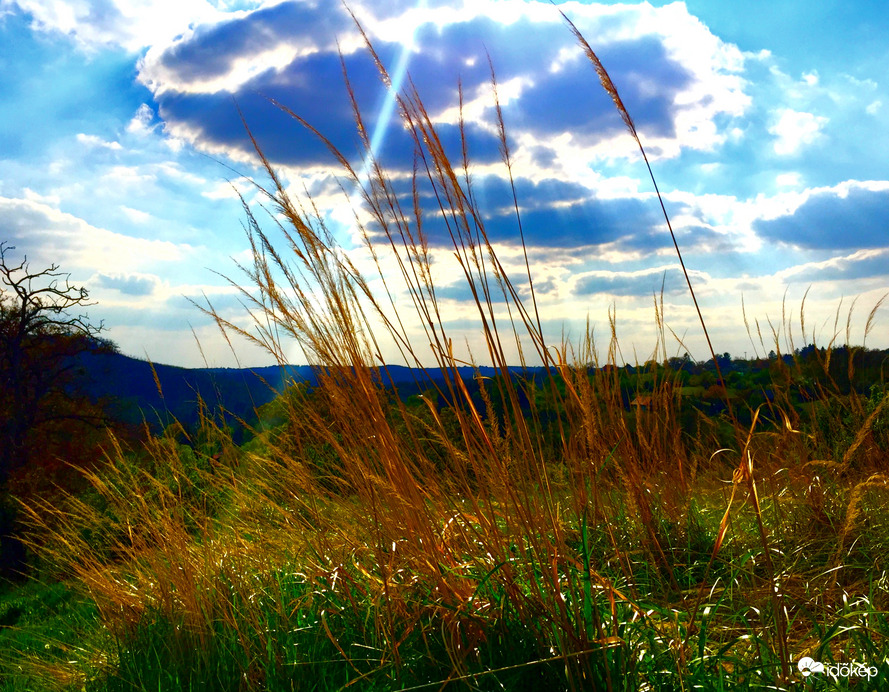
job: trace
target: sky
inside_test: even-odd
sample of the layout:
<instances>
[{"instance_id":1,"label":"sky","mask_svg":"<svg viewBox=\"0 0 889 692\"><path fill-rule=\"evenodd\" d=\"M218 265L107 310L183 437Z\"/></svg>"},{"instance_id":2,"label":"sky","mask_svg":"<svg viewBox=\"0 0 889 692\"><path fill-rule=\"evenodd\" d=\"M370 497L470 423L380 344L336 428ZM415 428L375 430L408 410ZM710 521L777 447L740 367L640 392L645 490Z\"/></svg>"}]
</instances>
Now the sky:
<instances>
[{"instance_id":1,"label":"sky","mask_svg":"<svg viewBox=\"0 0 889 692\"><path fill-rule=\"evenodd\" d=\"M604 359L614 313L623 362L644 362L653 356L658 336L654 296L662 291L667 354L707 358L706 345L648 174L637 147L558 11L563 10L593 46L622 96L649 157L716 351L751 357L775 348L830 342L862 344L868 315L889 287L889 7L881 0L800 2L778 0L596 3L517 0L352 0L349 5L392 75L409 74L454 161L461 159L456 121L458 79L462 86L474 190L490 239L524 301L531 303L508 179L499 150L488 55L496 73L528 256L545 334L553 345L579 343L589 324ZM267 183L244 127L244 120L293 194L310 194L338 242L361 270L372 269L354 221L367 211L342 191L343 172L319 141L269 101L274 98L313 124L361 167L362 158L342 75L340 53L374 141L376 155L405 196L414 162L395 108L346 9L333 0L75 0L0 0L0 236L37 270L56 263L97 302L88 314L126 354L185 367L260 366L274 359L241 339L229 343L191 301L209 299L225 318L247 326L250 320L227 278L244 283L236 264L250 261L246 216L236 190L253 206L262 200L251 180ZM443 321L458 350L485 364L480 322L443 227L427 225ZM370 282L410 315L409 297L384 259L385 289L379 276ZM888 305L875 314L866 346L889 348ZM290 363L307 362L297 344L282 344ZM419 325L405 326L420 345L428 341ZM381 356L398 364L397 351L384 341Z\"/></svg>"}]
</instances>

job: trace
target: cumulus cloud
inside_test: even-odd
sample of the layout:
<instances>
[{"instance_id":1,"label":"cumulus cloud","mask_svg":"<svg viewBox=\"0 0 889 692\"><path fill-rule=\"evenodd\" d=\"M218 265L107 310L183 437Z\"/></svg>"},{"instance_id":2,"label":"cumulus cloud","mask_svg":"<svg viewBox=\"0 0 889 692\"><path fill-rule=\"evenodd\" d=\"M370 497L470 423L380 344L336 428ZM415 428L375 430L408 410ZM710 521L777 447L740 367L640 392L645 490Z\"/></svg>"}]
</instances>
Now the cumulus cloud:
<instances>
[{"instance_id":1,"label":"cumulus cloud","mask_svg":"<svg viewBox=\"0 0 889 692\"><path fill-rule=\"evenodd\" d=\"M886 247L889 234L889 183L848 182L831 188L825 188L809 191L805 194L796 196L796 201L769 218L761 218L754 221L753 228L759 235L770 240L809 249L852 249Z\"/></svg>"},{"instance_id":2,"label":"cumulus cloud","mask_svg":"<svg viewBox=\"0 0 889 692\"><path fill-rule=\"evenodd\" d=\"M777 122L769 128L769 132L776 137L773 146L775 153L783 156L797 153L804 147L811 144L818 139L824 126L829 122L829 118L822 116L817 116L811 113L797 111L790 109L781 109L777 114Z\"/></svg>"},{"instance_id":3,"label":"cumulus cloud","mask_svg":"<svg viewBox=\"0 0 889 692\"><path fill-rule=\"evenodd\" d=\"M193 23L218 20L221 14L211 3L204 0L11 0L11 4L30 14L36 28L49 32L58 32L70 36L87 49L105 46L119 46L133 52L150 45L168 42Z\"/></svg>"},{"instance_id":4,"label":"cumulus cloud","mask_svg":"<svg viewBox=\"0 0 889 692\"><path fill-rule=\"evenodd\" d=\"M518 242L517 228L503 170L491 172L501 163L486 51L497 70L498 90L507 126L526 242L533 247L598 247L614 255L649 255L669 248L653 205L636 197L631 185L609 195L607 178L590 173L591 164L625 158L637 163L638 150L559 14L546 2L470 2L435 3L422 13L405 6L356 3L356 12L396 82L402 57L437 129L437 134L452 160L459 161L463 145L456 118L457 78L463 83L465 121L462 129L476 173L474 192L486 217L489 236L497 242ZM399 123L384 123L388 97L349 17L338 7L299 2L287 2L238 13L221 21L195 26L170 44L150 49L140 67L140 79L153 90L167 132L206 151L243 161L255 159L241 116L274 164L286 166L290 174L313 174L332 163L327 147L265 99L276 98L317 126L357 166L361 157L351 104L345 91L337 45L376 145L375 154L394 178L410 176L414 147ZM648 6L571 6L571 17L594 41L655 158L676 156L684 149L709 149L727 140L731 118L742 115L750 105L742 75L745 59L737 48L718 39L680 3L659 9ZM426 226L433 244L449 242L443 222L429 216ZM703 232L708 223L692 218L689 223Z\"/></svg>"},{"instance_id":5,"label":"cumulus cloud","mask_svg":"<svg viewBox=\"0 0 889 692\"><path fill-rule=\"evenodd\" d=\"M348 23L348 16L339 8L327 6L323 8L304 2L283 2L244 13L234 13L215 22L196 25L169 45L160 44L149 51L141 65L141 79L157 93L170 89L188 93L236 92L253 78L266 72L284 69L299 60L323 51L336 55L337 35L347 29L356 35L358 30Z\"/></svg>"},{"instance_id":6,"label":"cumulus cloud","mask_svg":"<svg viewBox=\"0 0 889 692\"><path fill-rule=\"evenodd\" d=\"M0 197L0 216L4 221L4 239L14 248L13 255L16 259L26 256L34 269L57 265L65 273L70 272L72 284L86 287L97 304L88 311L95 321L103 320L112 329L111 336L126 353L142 355L149 346L153 357L163 361L176 360L169 334L163 339L145 338L145 330L175 330L176 348L192 340L187 326L190 320L200 323L201 317L182 295L229 295L235 290L228 286L197 283L200 268L208 261L208 250L183 243L127 235L91 225L77 216L59 210L51 199L32 193L26 198Z\"/></svg>"},{"instance_id":7,"label":"cumulus cloud","mask_svg":"<svg viewBox=\"0 0 889 692\"><path fill-rule=\"evenodd\" d=\"M806 263L779 273L780 277L787 282L794 281L798 282L811 283L830 281L847 281L880 278L885 286L889 281L889 249L884 248L876 250L862 250L848 255L833 257L825 261Z\"/></svg>"},{"instance_id":8,"label":"cumulus cloud","mask_svg":"<svg viewBox=\"0 0 889 692\"><path fill-rule=\"evenodd\" d=\"M671 251L655 200L640 194L634 177L596 173L596 165L638 164L638 150L557 11L546 2L435 2L419 13L412 3L352 4L397 85L403 59L437 129L437 134L452 162L460 161L464 136L473 165L473 193L484 216L487 236L501 247L517 247L519 234L496 129L487 52L493 59L508 136L526 245L538 251L582 248L605 263L633 261ZM236 13L222 20L196 25L168 44L152 47L140 64L140 80L153 91L166 134L206 152L243 162L256 160L241 115L274 165L282 166L298 190L303 182L316 189L322 170L329 188L332 159L326 146L266 100L276 98L315 125L358 167L362 156L350 101L345 91L337 43L380 162L386 165L405 208L411 208L409 179L414 160L413 144L399 122L386 122L387 108L392 104L350 18L336 5L287 2ZM724 142L750 104L742 75L746 59L736 47L719 39L681 4L667 6L571 6L571 18L595 43L645 139L651 158L677 157L683 150L710 150ZM717 232L706 214L681 200L670 208L685 246L726 249L731 245L725 233ZM427 212L425 226L432 248L446 247L451 241L441 216ZM134 130L154 127L153 111L146 105L132 122ZM343 205L338 192L316 198L325 214ZM460 131L456 110L458 77L463 85L465 123ZM428 211L437 208L430 190L421 190L420 199ZM567 296L562 284L541 282L540 286ZM371 223L368 230L379 237L380 229ZM448 297L466 299L459 290ZM560 274L560 264L547 269Z\"/></svg>"},{"instance_id":9,"label":"cumulus cloud","mask_svg":"<svg viewBox=\"0 0 889 692\"><path fill-rule=\"evenodd\" d=\"M140 135L146 135L152 132L158 126L155 122L155 111L147 104L141 104L132 118L129 122L126 128L128 132Z\"/></svg>"},{"instance_id":10,"label":"cumulus cloud","mask_svg":"<svg viewBox=\"0 0 889 692\"><path fill-rule=\"evenodd\" d=\"M610 252L649 255L669 246L669 237L663 231L663 219L658 216L656 207L649 200L626 196L598 198L582 185L550 179L535 183L520 178L515 183L524 241L527 246L535 248L591 248L607 246ZM520 246L521 238L509 181L501 176L489 175L477 178L473 185L474 197L481 213L485 233L492 242L504 245ZM448 247L452 243L450 232L457 230L450 219L432 213L424 220L424 230L431 246ZM431 209L436 199L426 190L419 199ZM368 227L372 236L382 239L382 228L373 221ZM404 189L402 204L406 209L410 204L409 191ZM676 212L681 213L685 205L676 204Z\"/></svg>"},{"instance_id":11,"label":"cumulus cloud","mask_svg":"<svg viewBox=\"0 0 889 692\"><path fill-rule=\"evenodd\" d=\"M598 271L579 277L574 288L575 294L582 296L593 294L606 294L616 296L649 296L660 293L662 287L665 294L676 295L688 290L681 271L674 267L660 267L636 272L610 272ZM696 286L703 284L704 277L698 273Z\"/></svg>"},{"instance_id":12,"label":"cumulus cloud","mask_svg":"<svg viewBox=\"0 0 889 692\"><path fill-rule=\"evenodd\" d=\"M152 216L147 212L130 207L124 205L120 207L121 211L133 222L139 224L145 224L152 220Z\"/></svg>"},{"instance_id":13,"label":"cumulus cloud","mask_svg":"<svg viewBox=\"0 0 889 692\"><path fill-rule=\"evenodd\" d=\"M439 300L452 300L461 303L471 303L476 299L469 284L464 282L464 283L436 288L436 298ZM493 288L490 292L490 299L492 303L503 303L507 300L503 292L497 288ZM485 301L485 297L480 286L476 286L476 294L481 303ZM521 293L518 283L514 281L514 287Z\"/></svg>"},{"instance_id":14,"label":"cumulus cloud","mask_svg":"<svg viewBox=\"0 0 889 692\"><path fill-rule=\"evenodd\" d=\"M82 133L78 133L76 136L77 141L89 147L95 147L108 149L114 151L118 151L122 149L122 147L119 142L113 141L106 141L95 135L89 135Z\"/></svg>"},{"instance_id":15,"label":"cumulus cloud","mask_svg":"<svg viewBox=\"0 0 889 692\"><path fill-rule=\"evenodd\" d=\"M337 45L342 50L358 103L367 109L369 122L385 110L386 95L350 18L340 7L287 1L188 30L171 45L152 48L140 66L140 79L154 91L169 131L201 147L239 154L249 150L240 120L231 102L233 94L248 123L277 144L268 154L276 161L313 166L324 149L282 117L277 119L261 95L279 99L314 124L324 123L324 132L349 155L355 150L351 106L344 91ZM436 123L455 125L456 81L461 78L466 100L465 116L479 138L493 127L487 51L495 62L506 119L515 142L533 138L537 160L572 150L553 151L560 136L569 135L576 156L635 156L618 117L557 11L546 3L484 0L471 3L443 3L422 12L389 10L383 19L358 5L358 14L383 61L398 82L398 65L405 56L409 71ZM750 103L740 74L745 60L736 47L721 42L681 5L662 8L593 6L572 7L572 19L592 36L639 127L650 141L652 155L675 156L682 147L709 149L725 139L718 118L741 115Z\"/></svg>"},{"instance_id":16,"label":"cumulus cloud","mask_svg":"<svg viewBox=\"0 0 889 692\"><path fill-rule=\"evenodd\" d=\"M100 274L95 277L91 283L100 287L112 289L129 296L147 296L153 294L161 280L156 275L134 274Z\"/></svg>"},{"instance_id":17,"label":"cumulus cloud","mask_svg":"<svg viewBox=\"0 0 889 692\"><path fill-rule=\"evenodd\" d=\"M41 200L0 197L0 215L4 220L6 239L24 253L37 265L59 264L66 270L81 271L99 266L112 266L122 270L138 271L140 264L182 262L192 254L192 248L170 242L128 236L92 226L78 217L62 212Z\"/></svg>"}]
</instances>

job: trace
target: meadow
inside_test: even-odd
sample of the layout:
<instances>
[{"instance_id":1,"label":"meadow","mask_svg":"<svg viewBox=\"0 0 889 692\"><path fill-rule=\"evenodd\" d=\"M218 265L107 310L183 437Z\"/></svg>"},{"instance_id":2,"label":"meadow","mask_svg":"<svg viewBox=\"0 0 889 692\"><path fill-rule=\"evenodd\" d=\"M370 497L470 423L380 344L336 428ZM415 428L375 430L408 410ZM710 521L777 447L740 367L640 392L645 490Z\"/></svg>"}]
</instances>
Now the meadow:
<instances>
[{"instance_id":1,"label":"meadow","mask_svg":"<svg viewBox=\"0 0 889 692\"><path fill-rule=\"evenodd\" d=\"M446 152L419 95L407 87L397 102L417 154L411 194L402 196L374 157L362 114L355 103L356 130L371 163L367 176L298 114L286 111L323 140L372 221L360 226L382 281L400 282L410 297L410 309L373 289L310 203L292 195L257 145L269 182L260 185L276 227L244 204L252 260L233 281L255 318L248 328L202 304L227 339L243 338L262 345L284 365L284 340L296 340L315 366L316 386L294 384L259 412L248 442L237 446L215 411L204 408L198 426L172 425L137 449L111 442L102 463L83 471L86 488L24 506L36 579L0 597L0 687L4 690L602 690L889 689L889 524L886 468L889 460L889 395L878 369L855 375L868 349L839 346L841 329L823 347L782 353L792 317L765 335L754 319L750 337L777 356L764 366L760 400L731 395L734 384L712 348L712 394L725 403L712 413L684 405L689 382L664 323L662 297L653 303L661 356L627 370L619 361L620 339L614 315L606 349L600 353L590 333L576 342L549 343L543 334L529 267L524 294L500 263L472 191L470 151ZM499 374L467 382L441 316L425 227L431 218L445 223L475 308L484 361ZM420 395L398 397L378 354L382 340L396 343L407 366L437 373ZM638 143L633 121L592 48L577 34L594 70ZM508 139L498 103L497 124L506 171L512 177ZM526 378L513 371L526 356L544 367ZM798 663L806 656L825 667L805 676ZM804 304L799 311L802 346L808 345ZM384 84L389 75L368 43ZM422 324L424 339L411 338L411 324ZM627 386L636 388L636 406L626 400ZM518 199L515 231L523 246Z\"/></svg>"}]
</instances>

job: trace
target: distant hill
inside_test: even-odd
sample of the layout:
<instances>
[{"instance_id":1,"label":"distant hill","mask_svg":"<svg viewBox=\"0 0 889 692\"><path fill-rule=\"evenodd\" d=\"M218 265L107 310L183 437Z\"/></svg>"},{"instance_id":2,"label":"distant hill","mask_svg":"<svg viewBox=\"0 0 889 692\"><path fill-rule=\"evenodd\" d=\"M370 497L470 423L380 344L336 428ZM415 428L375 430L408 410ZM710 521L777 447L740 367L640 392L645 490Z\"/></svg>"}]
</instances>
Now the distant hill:
<instances>
[{"instance_id":1,"label":"distant hill","mask_svg":"<svg viewBox=\"0 0 889 692\"><path fill-rule=\"evenodd\" d=\"M184 368L161 364L152 365L147 361L108 351L86 351L75 358L82 375L76 387L94 398L106 398L111 401L111 413L125 422L140 424L144 421L157 433L176 419L190 428L197 422L199 398L214 415L222 410L238 444L244 440L244 427L239 421L254 425L258 408L274 399L292 379L314 386L317 382L312 366L303 365L272 366L252 368ZM831 386L847 394L852 388L865 396L875 384L884 381L882 370L889 350L860 349L855 351L854 381L850 382L848 360L852 351L845 346L833 349L830 361ZM769 384L769 369L778 361L778 356L750 361L731 358L727 353L720 357L722 369L733 389L757 389ZM427 371L389 364L383 370L384 383L394 383L402 400L437 385L447 398L443 375L436 368ZM808 346L792 355L782 356L786 364L801 368L802 378L797 391L804 401L812 401L821 395L813 383L824 378L821 362L827 357L821 350ZM683 374L688 400L701 399L710 414L718 413L714 397L702 397L696 387L707 386L706 375L714 369L713 363L674 358L666 366ZM457 368L473 400L482 407L475 369L466 366ZM538 377L545 369L513 367L511 373ZM624 405L629 406L638 383L627 381ZM497 373L493 367L479 367L477 373L489 378ZM635 366L616 369L628 377L641 370ZM602 369L611 370L616 366L606 365Z\"/></svg>"},{"instance_id":2,"label":"distant hill","mask_svg":"<svg viewBox=\"0 0 889 692\"><path fill-rule=\"evenodd\" d=\"M233 422L237 417L250 422L254 417L254 410L272 399L284 389L286 380L291 378L300 381L315 382L310 366L269 367L248 369L218 368L190 369L145 361L117 353L101 353L89 351L77 356L78 365L82 370L82 385L92 398L108 398L114 402L112 409L115 415L130 423L146 422L155 430L161 429L176 419L189 426L199 420L197 403L200 398L211 411L226 410Z\"/></svg>"},{"instance_id":3,"label":"distant hill","mask_svg":"<svg viewBox=\"0 0 889 692\"><path fill-rule=\"evenodd\" d=\"M272 366L252 368L185 368L149 362L118 353L89 351L77 356L78 366L82 369L83 385L90 397L112 399L114 413L126 422L137 423L147 422L157 432L175 419L189 426L199 420L197 403L200 398L211 411L225 410L230 423L238 429L237 418L252 424L255 419L255 410L276 397L291 380L306 382L311 386L317 383L313 368L307 365ZM402 398L419 393L433 385L420 370L390 364L383 374L385 383L394 382ZM457 370L472 390L478 387L473 379L475 372L472 367L461 367ZM444 378L438 370L430 370L429 375L436 383L442 383ZM496 373L493 367L479 367L479 374L490 377Z\"/></svg>"}]
</instances>

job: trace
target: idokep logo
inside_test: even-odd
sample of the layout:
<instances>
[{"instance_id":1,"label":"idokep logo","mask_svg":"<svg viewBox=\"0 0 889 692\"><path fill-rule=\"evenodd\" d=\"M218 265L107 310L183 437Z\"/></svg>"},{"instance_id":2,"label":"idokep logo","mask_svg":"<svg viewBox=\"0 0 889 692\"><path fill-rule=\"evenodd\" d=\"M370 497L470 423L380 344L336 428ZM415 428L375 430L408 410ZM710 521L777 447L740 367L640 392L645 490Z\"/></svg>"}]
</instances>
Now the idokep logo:
<instances>
[{"instance_id":1,"label":"idokep logo","mask_svg":"<svg viewBox=\"0 0 889 692\"><path fill-rule=\"evenodd\" d=\"M804 677L807 677L814 673L823 673L825 669L824 664L817 662L810 657L803 657L798 663L798 668Z\"/></svg>"},{"instance_id":2,"label":"idokep logo","mask_svg":"<svg viewBox=\"0 0 889 692\"><path fill-rule=\"evenodd\" d=\"M877 676L878 670L876 667L854 662L850 663L834 664L826 665L809 657L805 657L800 659L797 665L801 674L806 678L814 674L824 674L836 680L840 677L867 677L869 681L873 677Z\"/></svg>"}]
</instances>

